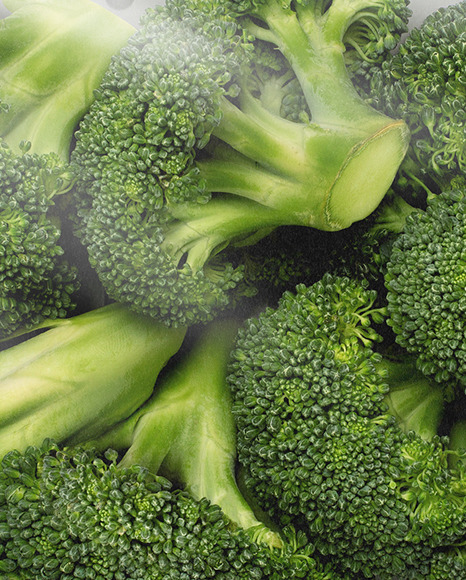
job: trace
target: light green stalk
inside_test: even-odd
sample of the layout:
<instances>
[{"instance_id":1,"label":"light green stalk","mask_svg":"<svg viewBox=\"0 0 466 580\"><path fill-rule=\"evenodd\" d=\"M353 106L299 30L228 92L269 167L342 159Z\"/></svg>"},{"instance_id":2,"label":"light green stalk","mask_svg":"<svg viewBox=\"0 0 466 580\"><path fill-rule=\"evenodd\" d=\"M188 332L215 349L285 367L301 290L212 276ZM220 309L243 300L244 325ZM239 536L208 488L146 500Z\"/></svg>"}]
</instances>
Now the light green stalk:
<instances>
[{"instance_id":1,"label":"light green stalk","mask_svg":"<svg viewBox=\"0 0 466 580\"><path fill-rule=\"evenodd\" d=\"M12 148L19 147L21 140L32 142L31 152L38 153L56 152L64 160L68 159L70 142L77 123L88 108L93 99L93 90L98 87L111 58L135 31L134 27L91 0L5 0L4 5L13 13L0 21L0 101L9 106L9 112L0 112L0 136L6 139Z\"/></svg>"},{"instance_id":2,"label":"light green stalk","mask_svg":"<svg viewBox=\"0 0 466 580\"><path fill-rule=\"evenodd\" d=\"M72 318L52 322L52 328L15 346L0 352L0 457L12 449L24 450L28 445L40 445L44 438L50 438L58 442L79 442L98 435L119 421L129 416L150 397L159 372L180 347L185 334L185 329L168 329L165 325L131 312L128 308L114 304Z\"/></svg>"},{"instance_id":3,"label":"light green stalk","mask_svg":"<svg viewBox=\"0 0 466 580\"><path fill-rule=\"evenodd\" d=\"M251 25L250 29L258 38L274 44L286 57L300 83L312 117L310 123L292 123L269 111L243 87L238 108L225 99L222 105L222 121L213 134L233 149L233 163L228 167L223 158L198 162L209 191L233 193L250 199L282 213L284 223L314 227L323 230L340 230L366 217L375 210L389 188L406 153L410 136L404 121L391 119L375 110L361 99L349 78L344 59L344 37L349 25L379 4L374 0L340 0L324 11L313 2L297 4L293 8L282 2L271 0L256 6L258 16L266 26Z\"/></svg>"},{"instance_id":4,"label":"light green stalk","mask_svg":"<svg viewBox=\"0 0 466 580\"><path fill-rule=\"evenodd\" d=\"M274 546L282 545L279 536L258 520L238 488L235 477L236 443L236 429L231 409L231 396L225 379L228 359L237 329L237 323L230 320L218 320L201 330L193 345L181 360L167 370L158 383L151 399L130 418L92 443L102 450L110 447L125 452L120 466L141 465L183 486L197 499L205 498L221 507L223 511L231 520L250 532L258 540Z\"/></svg>"}]
</instances>

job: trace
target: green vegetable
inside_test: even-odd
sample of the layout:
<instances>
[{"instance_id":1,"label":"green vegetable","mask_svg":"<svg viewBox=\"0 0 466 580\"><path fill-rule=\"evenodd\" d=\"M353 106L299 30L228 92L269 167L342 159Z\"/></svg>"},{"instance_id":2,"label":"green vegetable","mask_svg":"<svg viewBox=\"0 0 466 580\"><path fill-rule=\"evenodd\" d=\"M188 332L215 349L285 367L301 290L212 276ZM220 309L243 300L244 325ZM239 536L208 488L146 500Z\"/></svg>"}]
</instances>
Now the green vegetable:
<instances>
[{"instance_id":1,"label":"green vegetable","mask_svg":"<svg viewBox=\"0 0 466 580\"><path fill-rule=\"evenodd\" d=\"M197 499L206 498L213 503L218 504L229 518L245 529L253 530L255 536L272 545L281 545L279 537L258 521L253 512L239 491L234 476L236 449L235 425L231 411L230 395L225 379L227 361L237 329L237 322L218 320L199 331L201 336L195 337L193 346L158 381L152 397L129 418L92 443L103 451L109 447L124 452L121 462L121 466L141 465L182 485Z\"/></svg>"},{"instance_id":2,"label":"green vegetable","mask_svg":"<svg viewBox=\"0 0 466 580\"><path fill-rule=\"evenodd\" d=\"M146 12L137 31L90 0L5 0L12 13L0 25L0 337L0 444L0 577L5 579L184 580L363 580L466 580L465 246L464 81L465 2L437 11L399 46L410 13L407 0L171 0Z\"/></svg>"},{"instance_id":3,"label":"green vegetable","mask_svg":"<svg viewBox=\"0 0 466 580\"><path fill-rule=\"evenodd\" d=\"M68 160L70 144L76 125L93 100L93 90L98 86L111 58L134 32L134 28L126 22L90 0L75 0L68 2L57 0L6 0L2 3L12 13L1 21L0 38L0 101L9 108L0 114L0 134L12 148L18 148L22 141L31 141L33 153L56 153L64 162Z\"/></svg>"},{"instance_id":4,"label":"green vegetable","mask_svg":"<svg viewBox=\"0 0 466 580\"><path fill-rule=\"evenodd\" d=\"M233 354L228 379L234 397L233 408L238 430L238 458L244 470L243 479L262 507L280 524L291 522L307 530L318 551L334 560L341 569L359 577L387 579L429 577L431 562L438 552L462 547L466 532L466 474L462 462L450 468L448 457L456 452L464 461L464 452L449 450L440 430L445 404L442 387L416 370L414 361L382 340L377 326L384 321L386 310L374 307L376 296L363 282L326 274L320 281L308 287L299 284L295 293L285 293L276 309L268 308L240 329Z\"/></svg>"},{"instance_id":5,"label":"green vegetable","mask_svg":"<svg viewBox=\"0 0 466 580\"><path fill-rule=\"evenodd\" d=\"M438 192L450 187L451 178L466 173L465 129L466 115L464 104L466 97L466 59L464 47L466 32L466 2L461 1L439 9L429 15L419 27L412 30L397 52L386 57L381 65L369 65L369 102L384 113L402 118L406 121L412 134L411 143L398 182L405 191L422 189L422 183Z\"/></svg>"},{"instance_id":6,"label":"green vegetable","mask_svg":"<svg viewBox=\"0 0 466 580\"><path fill-rule=\"evenodd\" d=\"M2 178L0 188L0 338L5 338L31 329L46 319L63 318L73 311L76 304L76 293L79 287L78 275L75 267L71 266L64 256L60 224L54 208L56 199L70 190L72 186L72 178L66 165L53 153L40 155L27 153L25 146L22 154L17 154L0 138L0 164L2 168Z\"/></svg>"},{"instance_id":7,"label":"green vegetable","mask_svg":"<svg viewBox=\"0 0 466 580\"><path fill-rule=\"evenodd\" d=\"M466 202L465 189L449 191L430 197L425 211L415 211L408 216L402 232L394 242L386 268L385 281L387 288L389 323L397 336L397 342L409 352L416 355L418 368L425 374L440 382L452 381L466 386Z\"/></svg>"},{"instance_id":8,"label":"green vegetable","mask_svg":"<svg viewBox=\"0 0 466 580\"><path fill-rule=\"evenodd\" d=\"M80 577L115 579L142 578L149 580L176 578L234 580L300 578L311 580L338 580L330 565L321 564L312 557L313 548L304 535L287 526L280 535L258 520L237 487L234 476L235 433L228 389L225 382L226 362L237 325L225 320L197 333L181 360L169 365L157 385L153 397L130 417L95 441L91 448L67 447L61 449L49 443L6 454L0 467L0 537L2 541L1 571L14 573L19 578L34 579L38 577L64 579ZM100 455L93 450L95 444L105 450L109 441L122 453L107 450ZM174 485L159 474L170 475Z\"/></svg>"},{"instance_id":9,"label":"green vegetable","mask_svg":"<svg viewBox=\"0 0 466 580\"><path fill-rule=\"evenodd\" d=\"M221 253L229 245L251 245L278 226L296 225L337 231L366 216L376 208L390 185L403 158L409 138L405 123L382 115L363 102L349 80L344 57L346 44L371 52L392 47L395 36L404 30L408 13L405 0L339 0L332 3L234 2L196 2L169 0L166 7L147 11L139 30L111 63L90 109L78 128L72 162L77 174L77 230L109 296L139 311L164 320L170 325L206 322L227 306L236 287L241 288L242 266L234 267Z\"/></svg>"},{"instance_id":10,"label":"green vegetable","mask_svg":"<svg viewBox=\"0 0 466 580\"><path fill-rule=\"evenodd\" d=\"M62 318L73 313L81 298L78 292L81 280L85 284L91 279L83 266L78 276L76 265L85 263L77 259L76 242L70 242L70 236L62 231L66 204L65 198L75 181L67 166L71 140L77 123L92 102L94 89L99 83L112 55L135 29L106 10L87 0L64 2L56 0L10 0L4 4L13 13L1 21L0 36L0 163L2 178L0 186L0 340L30 330L45 319Z\"/></svg>"},{"instance_id":11,"label":"green vegetable","mask_svg":"<svg viewBox=\"0 0 466 580\"><path fill-rule=\"evenodd\" d=\"M185 333L184 329L168 329L159 323L135 314L123 306L114 304L75 317L50 322L54 327L0 353L0 457L13 449L24 451L29 445L40 445L47 436L61 443L67 441L82 441L95 436L131 414L150 397L157 375L170 358L180 347Z\"/></svg>"}]
</instances>

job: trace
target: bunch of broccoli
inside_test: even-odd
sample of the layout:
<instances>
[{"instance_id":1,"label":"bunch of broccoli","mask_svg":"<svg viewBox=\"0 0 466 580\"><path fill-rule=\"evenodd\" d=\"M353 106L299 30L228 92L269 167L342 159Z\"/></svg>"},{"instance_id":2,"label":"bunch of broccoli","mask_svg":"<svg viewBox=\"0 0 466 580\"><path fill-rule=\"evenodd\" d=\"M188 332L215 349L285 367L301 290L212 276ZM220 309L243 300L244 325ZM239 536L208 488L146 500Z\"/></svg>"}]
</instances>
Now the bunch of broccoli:
<instances>
[{"instance_id":1,"label":"bunch of broccoli","mask_svg":"<svg viewBox=\"0 0 466 580\"><path fill-rule=\"evenodd\" d=\"M167 0L165 6L147 10L137 30L89 0L5 0L9 15L0 30L0 339L6 341L0 355L0 575L7 580L92 578L104 580L169 579L445 580L466 578L466 298L466 190L464 146L466 1L435 12L400 44L410 13L407 0Z\"/></svg>"},{"instance_id":2,"label":"bunch of broccoli","mask_svg":"<svg viewBox=\"0 0 466 580\"><path fill-rule=\"evenodd\" d=\"M466 474L460 462L450 468L448 455L456 453L464 459L464 452L449 450L441 434L441 425L446 404L443 387L416 370L414 360L383 340L377 329L386 313L373 305L377 295L362 282L329 274L311 286L298 285L295 293L285 292L277 308L266 309L256 318L251 318L240 331L233 352L228 379L234 398L233 411L238 427L238 459L244 469L242 477L246 486L253 490L262 508L282 524L292 522L306 531L321 554L335 558L341 568L359 577L392 578L429 577L433 559L446 550L457 549L462 554L466 532Z\"/></svg>"},{"instance_id":3,"label":"bunch of broccoli","mask_svg":"<svg viewBox=\"0 0 466 580\"><path fill-rule=\"evenodd\" d=\"M137 33L113 60L79 128L71 158L76 175L77 230L88 250L90 259L110 297L146 314L165 320L168 325L201 323L212 319L242 291L243 264L233 265L224 254L225 247L251 245L278 227L295 225L333 231L342 229L372 213L386 193L406 152L409 136L405 123L378 113L360 98L350 80L345 63L346 45L370 54L393 48L394 38L405 31L408 12L405 0L365 0L285 3L274 0L262 2L206 2L169 0L164 8L148 10Z\"/></svg>"}]
</instances>

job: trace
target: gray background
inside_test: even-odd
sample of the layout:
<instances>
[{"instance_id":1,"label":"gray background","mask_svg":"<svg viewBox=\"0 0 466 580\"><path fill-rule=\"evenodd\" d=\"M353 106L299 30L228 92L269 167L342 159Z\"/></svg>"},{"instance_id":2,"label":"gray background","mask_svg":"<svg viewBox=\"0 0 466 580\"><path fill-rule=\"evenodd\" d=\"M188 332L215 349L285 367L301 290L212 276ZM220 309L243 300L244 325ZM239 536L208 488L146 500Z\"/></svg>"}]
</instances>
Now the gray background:
<instances>
[{"instance_id":1,"label":"gray background","mask_svg":"<svg viewBox=\"0 0 466 580\"><path fill-rule=\"evenodd\" d=\"M163 0L92 0L99 4L105 6L133 24L136 25L142 12L148 7L159 4L163 4ZM411 20L411 26L416 26L421 23L424 18L430 13L438 8L458 3L459 2L444 0L411 0L410 6L413 12L413 16ZM6 16L7 12L0 1L0 17Z\"/></svg>"}]
</instances>

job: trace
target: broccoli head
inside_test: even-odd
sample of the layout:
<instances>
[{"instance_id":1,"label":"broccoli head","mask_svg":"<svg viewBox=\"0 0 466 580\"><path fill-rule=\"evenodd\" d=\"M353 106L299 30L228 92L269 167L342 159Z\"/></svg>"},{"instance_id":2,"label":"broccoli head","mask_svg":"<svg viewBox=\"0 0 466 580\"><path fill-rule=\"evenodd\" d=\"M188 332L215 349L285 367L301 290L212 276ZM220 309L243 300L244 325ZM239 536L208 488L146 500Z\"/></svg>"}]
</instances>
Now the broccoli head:
<instances>
[{"instance_id":1,"label":"broccoli head","mask_svg":"<svg viewBox=\"0 0 466 580\"><path fill-rule=\"evenodd\" d=\"M464 44L466 36L466 2L462 1L436 11L427 17L420 27L413 29L396 53L385 58L381 65L370 67L370 102L385 113L403 118L411 129L412 137L409 152L403 165L405 180L410 187L415 185L410 177L414 176L438 191L445 189L452 178L466 171L465 129L466 115L464 104L466 96L466 82L464 77L466 66Z\"/></svg>"},{"instance_id":2,"label":"broccoli head","mask_svg":"<svg viewBox=\"0 0 466 580\"><path fill-rule=\"evenodd\" d=\"M402 232L394 242L386 268L385 280L387 291L389 323L397 336L398 343L417 357L417 363L422 372L440 382L452 381L466 386L466 298L465 294L466 274L466 198L464 188L430 196L425 210L414 211L407 217Z\"/></svg>"},{"instance_id":3,"label":"broccoli head","mask_svg":"<svg viewBox=\"0 0 466 580\"><path fill-rule=\"evenodd\" d=\"M173 325L207 321L228 305L236 289L241 288L243 266L230 263L222 251L228 246L253 244L279 226L293 225L337 231L370 214L383 198L406 152L409 136L405 123L372 110L357 94L347 75L344 47L352 45L369 54L392 45L393 39L404 27L408 12L404 1L354 0L289 4L274 0L258 3L168 1L166 6L147 11L138 31L112 61L90 109L79 126L71 162L77 174L76 197L78 215L76 228L108 293L113 298Z\"/></svg>"},{"instance_id":4,"label":"broccoli head","mask_svg":"<svg viewBox=\"0 0 466 580\"><path fill-rule=\"evenodd\" d=\"M0 163L2 170L0 192L0 338L6 338L17 332L31 329L46 319L62 318L73 312L79 283L76 268L70 265L64 256L59 217L54 211L56 199L72 187L72 178L66 165L53 153L40 155L27 153L27 145L23 145L23 153L16 155L4 141L0 140Z\"/></svg>"},{"instance_id":5,"label":"broccoli head","mask_svg":"<svg viewBox=\"0 0 466 580\"><path fill-rule=\"evenodd\" d=\"M66 580L74 578L99 578L107 580L158 579L278 580L284 577L323 580L337 578L318 573L312 576L312 567L302 567L303 574L294 575L285 567L290 554L284 550L275 552L254 542L244 530L234 528L219 507L203 499L199 501L173 485L166 479L138 466L123 468L118 466L118 454L110 450L100 455L89 449L79 448L60 448L48 441L41 446L28 448L23 454L14 450L4 457L0 467L0 484L1 548L0 571L3 576L34 580L41 578Z\"/></svg>"},{"instance_id":6,"label":"broccoli head","mask_svg":"<svg viewBox=\"0 0 466 580\"><path fill-rule=\"evenodd\" d=\"M375 293L363 281L328 274L311 286L298 285L295 292L286 292L276 308L268 308L241 327L232 356L228 380L233 396L233 412L237 421L238 454L244 485L254 492L262 508L283 525L290 522L305 529L321 554L334 559L343 570L358 577L387 579L428 577L432 558L437 551L462 546L466 531L465 473L460 461L453 469L448 464L449 450L439 430L445 414L443 389L416 370L414 361L383 340L377 326L384 320L385 309L374 308Z\"/></svg>"}]
</instances>

